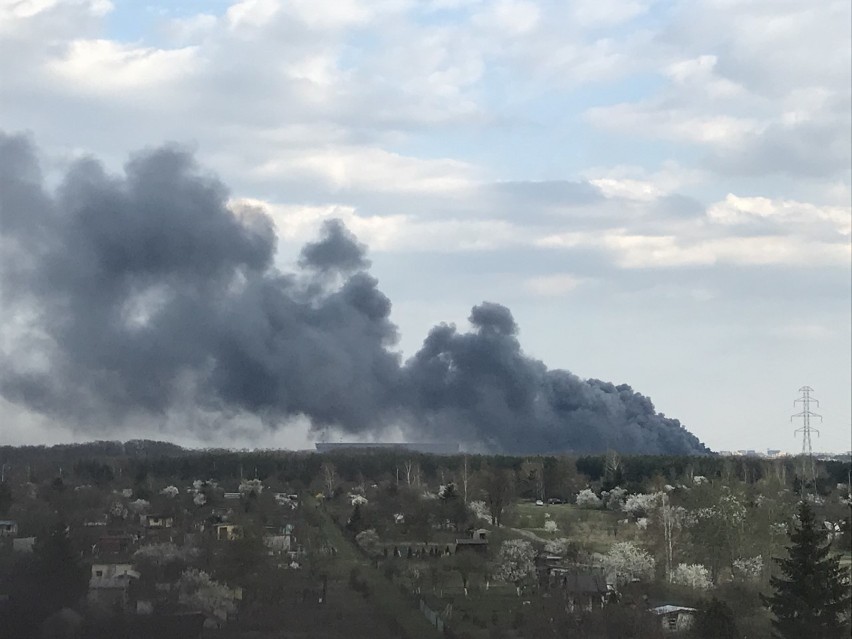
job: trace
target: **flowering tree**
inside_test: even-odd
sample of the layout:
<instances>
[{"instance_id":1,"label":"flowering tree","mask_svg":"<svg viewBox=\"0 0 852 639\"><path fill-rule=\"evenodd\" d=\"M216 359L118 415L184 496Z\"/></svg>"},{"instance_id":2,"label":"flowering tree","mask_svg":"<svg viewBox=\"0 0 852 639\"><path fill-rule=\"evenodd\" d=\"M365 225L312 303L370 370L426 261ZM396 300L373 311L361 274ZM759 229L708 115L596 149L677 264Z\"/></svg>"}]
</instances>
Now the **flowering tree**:
<instances>
[{"instance_id":1,"label":"flowering tree","mask_svg":"<svg viewBox=\"0 0 852 639\"><path fill-rule=\"evenodd\" d=\"M470 501L468 505L470 509L477 518L485 521L490 524L493 522L487 506L484 501L478 500Z\"/></svg>"},{"instance_id":2,"label":"flowering tree","mask_svg":"<svg viewBox=\"0 0 852 639\"><path fill-rule=\"evenodd\" d=\"M562 537L551 540L545 543L544 550L547 554L553 555L564 556L568 553L570 546L570 541L566 538Z\"/></svg>"},{"instance_id":3,"label":"flowering tree","mask_svg":"<svg viewBox=\"0 0 852 639\"><path fill-rule=\"evenodd\" d=\"M607 509L617 511L621 510L624 502L627 497L627 490L617 486L609 491L605 491L602 494L603 501Z\"/></svg>"},{"instance_id":4,"label":"flowering tree","mask_svg":"<svg viewBox=\"0 0 852 639\"><path fill-rule=\"evenodd\" d=\"M660 493L656 493L644 494L640 493L627 496L621 509L637 518L643 517L647 517L659 503Z\"/></svg>"},{"instance_id":5,"label":"flowering tree","mask_svg":"<svg viewBox=\"0 0 852 639\"><path fill-rule=\"evenodd\" d=\"M496 577L501 580L515 585L519 597L525 584L535 575L534 561L536 553L530 542L518 539L503 541L498 554Z\"/></svg>"},{"instance_id":6,"label":"flowering tree","mask_svg":"<svg viewBox=\"0 0 852 639\"><path fill-rule=\"evenodd\" d=\"M207 499L204 493L198 491L193 497L193 503L197 506L203 506L207 503Z\"/></svg>"},{"instance_id":7,"label":"flowering tree","mask_svg":"<svg viewBox=\"0 0 852 639\"><path fill-rule=\"evenodd\" d=\"M741 581L756 581L760 579L764 565L763 557L759 555L749 558L737 558L732 563L732 571L735 578Z\"/></svg>"},{"instance_id":8,"label":"flowering tree","mask_svg":"<svg viewBox=\"0 0 852 639\"><path fill-rule=\"evenodd\" d=\"M247 496L251 494L260 495L263 490L263 486L261 480L257 479L244 480L241 481L238 489L240 493Z\"/></svg>"},{"instance_id":9,"label":"flowering tree","mask_svg":"<svg viewBox=\"0 0 852 639\"><path fill-rule=\"evenodd\" d=\"M180 491L175 485L171 485L164 488L160 491L160 494L170 498L176 497Z\"/></svg>"},{"instance_id":10,"label":"flowering tree","mask_svg":"<svg viewBox=\"0 0 852 639\"><path fill-rule=\"evenodd\" d=\"M581 508L588 509L596 509L601 508L602 504L601 500L592 490L587 488L578 493L576 499L576 505Z\"/></svg>"},{"instance_id":11,"label":"flowering tree","mask_svg":"<svg viewBox=\"0 0 852 639\"><path fill-rule=\"evenodd\" d=\"M544 528L545 532L553 533L557 531L558 529L557 523L551 519L549 519L544 522Z\"/></svg>"},{"instance_id":12,"label":"flowering tree","mask_svg":"<svg viewBox=\"0 0 852 639\"><path fill-rule=\"evenodd\" d=\"M189 568L183 572L178 582L179 602L187 607L201 611L208 615L224 620L230 614L236 613L236 594L226 586L215 581L206 572L193 568Z\"/></svg>"},{"instance_id":13,"label":"flowering tree","mask_svg":"<svg viewBox=\"0 0 852 639\"><path fill-rule=\"evenodd\" d=\"M702 564L688 564L680 563L672 570L670 578L671 583L690 587L697 590L709 590L712 586L712 582L709 571Z\"/></svg>"},{"instance_id":14,"label":"flowering tree","mask_svg":"<svg viewBox=\"0 0 852 639\"><path fill-rule=\"evenodd\" d=\"M608 573L613 573L617 584L622 585L637 579L645 579L649 580L653 578L655 566L655 560L650 554L630 542L620 542L613 545L607 555L597 555L598 561Z\"/></svg>"},{"instance_id":15,"label":"flowering tree","mask_svg":"<svg viewBox=\"0 0 852 639\"><path fill-rule=\"evenodd\" d=\"M349 495L352 507L356 506L368 505L368 499L362 495L354 494Z\"/></svg>"}]
</instances>

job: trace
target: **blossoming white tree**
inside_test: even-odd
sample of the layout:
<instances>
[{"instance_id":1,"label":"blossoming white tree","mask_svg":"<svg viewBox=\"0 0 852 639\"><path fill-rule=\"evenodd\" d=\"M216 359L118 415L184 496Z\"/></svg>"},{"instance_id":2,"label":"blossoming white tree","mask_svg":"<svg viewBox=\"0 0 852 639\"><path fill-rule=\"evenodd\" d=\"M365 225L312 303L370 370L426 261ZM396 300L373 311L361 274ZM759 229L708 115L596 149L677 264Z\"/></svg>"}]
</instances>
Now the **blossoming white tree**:
<instances>
[{"instance_id":1,"label":"blossoming white tree","mask_svg":"<svg viewBox=\"0 0 852 639\"><path fill-rule=\"evenodd\" d=\"M576 499L576 505L581 508L588 509L596 509L601 508L602 504L601 500L591 489L587 488L578 493Z\"/></svg>"},{"instance_id":2,"label":"blossoming white tree","mask_svg":"<svg viewBox=\"0 0 852 639\"><path fill-rule=\"evenodd\" d=\"M180 492L178 488L173 485L169 485L171 486L167 486L160 491L160 494L170 498L176 497Z\"/></svg>"},{"instance_id":3,"label":"blossoming white tree","mask_svg":"<svg viewBox=\"0 0 852 639\"><path fill-rule=\"evenodd\" d=\"M610 510L618 511L622 509L622 505L627 497L627 490L617 486L612 489L601 494L606 508Z\"/></svg>"},{"instance_id":4,"label":"blossoming white tree","mask_svg":"<svg viewBox=\"0 0 852 639\"><path fill-rule=\"evenodd\" d=\"M698 590L709 590L712 586L712 582L710 574L706 567L700 564L688 564L680 563L672 570L670 579L671 583L686 586Z\"/></svg>"},{"instance_id":5,"label":"blossoming white tree","mask_svg":"<svg viewBox=\"0 0 852 639\"><path fill-rule=\"evenodd\" d=\"M570 542L567 538L562 537L547 541L544 546L544 550L547 554L560 556L564 556L568 553Z\"/></svg>"},{"instance_id":6,"label":"blossoming white tree","mask_svg":"<svg viewBox=\"0 0 852 639\"><path fill-rule=\"evenodd\" d=\"M630 542L620 542L613 545L606 555L597 555L597 559L607 573L612 573L618 585L629 583L635 579L642 580L650 580L654 577L655 561L650 554Z\"/></svg>"},{"instance_id":7,"label":"blossoming white tree","mask_svg":"<svg viewBox=\"0 0 852 639\"><path fill-rule=\"evenodd\" d=\"M623 503L622 510L637 518L643 517L647 517L659 503L660 497L660 493L653 493L647 494L640 493L629 495Z\"/></svg>"},{"instance_id":8,"label":"blossoming white tree","mask_svg":"<svg viewBox=\"0 0 852 639\"><path fill-rule=\"evenodd\" d=\"M735 578L741 581L756 581L760 579L764 566L763 556L759 555L749 558L738 558L732 561L732 571Z\"/></svg>"},{"instance_id":9,"label":"blossoming white tree","mask_svg":"<svg viewBox=\"0 0 852 639\"><path fill-rule=\"evenodd\" d=\"M501 580L515 585L518 596L520 596L524 585L531 580L535 573L534 559L536 553L530 542L518 539L503 541L498 553L496 577Z\"/></svg>"},{"instance_id":10,"label":"blossoming white tree","mask_svg":"<svg viewBox=\"0 0 852 639\"><path fill-rule=\"evenodd\" d=\"M178 595L180 603L192 609L198 610L208 615L224 621L229 614L233 614L236 610L236 593L223 584L214 581L206 572L193 568L189 568L183 572L178 582Z\"/></svg>"}]
</instances>

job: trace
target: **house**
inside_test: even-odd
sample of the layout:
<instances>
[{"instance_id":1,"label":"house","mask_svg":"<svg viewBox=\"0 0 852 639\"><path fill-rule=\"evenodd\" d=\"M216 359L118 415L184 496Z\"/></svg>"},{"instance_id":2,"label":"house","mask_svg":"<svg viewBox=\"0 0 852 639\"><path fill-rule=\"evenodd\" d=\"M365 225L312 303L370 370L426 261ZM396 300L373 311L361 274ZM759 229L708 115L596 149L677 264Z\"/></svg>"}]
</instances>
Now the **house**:
<instances>
[{"instance_id":1,"label":"house","mask_svg":"<svg viewBox=\"0 0 852 639\"><path fill-rule=\"evenodd\" d=\"M140 577L139 573L134 570L132 565L128 563L94 563L91 568L91 574L87 599L90 605L111 609L119 608L124 609L127 605L131 581Z\"/></svg>"},{"instance_id":2,"label":"house","mask_svg":"<svg viewBox=\"0 0 852 639\"><path fill-rule=\"evenodd\" d=\"M218 524L213 527L215 538L220 541L233 541L237 539L241 539L243 535L243 530L240 525L224 523L222 524Z\"/></svg>"},{"instance_id":3,"label":"house","mask_svg":"<svg viewBox=\"0 0 852 639\"><path fill-rule=\"evenodd\" d=\"M472 531L470 539L456 539L456 543L455 552L464 551L473 551L483 554L487 553L488 545L488 539L487 541L488 531L485 529L479 529Z\"/></svg>"},{"instance_id":4,"label":"house","mask_svg":"<svg viewBox=\"0 0 852 639\"><path fill-rule=\"evenodd\" d=\"M554 569L553 574L557 586L565 591L568 602L569 610L573 611L578 609L590 611L594 608L602 608L606 602L611 592L606 583L606 579L602 575L573 573L566 570Z\"/></svg>"},{"instance_id":5,"label":"house","mask_svg":"<svg viewBox=\"0 0 852 639\"><path fill-rule=\"evenodd\" d=\"M173 517L168 515L158 514L144 514L140 516L140 523L147 528L152 529L173 528Z\"/></svg>"},{"instance_id":6,"label":"house","mask_svg":"<svg viewBox=\"0 0 852 639\"><path fill-rule=\"evenodd\" d=\"M237 500L241 499L242 495L240 492L225 492L224 495L224 499L227 500Z\"/></svg>"},{"instance_id":7,"label":"house","mask_svg":"<svg viewBox=\"0 0 852 639\"><path fill-rule=\"evenodd\" d=\"M664 634L669 634L673 635L688 631L693 626L696 609L687 607L672 605L662 605L649 610L660 619Z\"/></svg>"},{"instance_id":8,"label":"house","mask_svg":"<svg viewBox=\"0 0 852 639\"><path fill-rule=\"evenodd\" d=\"M16 521L12 520L0 520L0 537L13 537L17 536L18 530L18 526Z\"/></svg>"}]
</instances>

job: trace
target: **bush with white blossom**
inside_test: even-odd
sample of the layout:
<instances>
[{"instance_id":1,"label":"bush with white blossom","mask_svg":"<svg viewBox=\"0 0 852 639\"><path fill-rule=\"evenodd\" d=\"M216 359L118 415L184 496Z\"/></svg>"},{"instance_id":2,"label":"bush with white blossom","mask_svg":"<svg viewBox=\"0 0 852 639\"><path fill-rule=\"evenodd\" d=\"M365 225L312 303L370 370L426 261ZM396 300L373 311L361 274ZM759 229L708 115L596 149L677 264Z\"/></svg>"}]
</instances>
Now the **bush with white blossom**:
<instances>
[{"instance_id":1,"label":"bush with white blossom","mask_svg":"<svg viewBox=\"0 0 852 639\"><path fill-rule=\"evenodd\" d=\"M351 494L349 495L351 502L351 506L362 506L368 504L368 499L362 495L356 494Z\"/></svg>"},{"instance_id":2,"label":"bush with white blossom","mask_svg":"<svg viewBox=\"0 0 852 639\"><path fill-rule=\"evenodd\" d=\"M708 569L700 564L688 564L680 563L671 572L670 580L673 584L685 586L698 590L709 590L712 586L712 582Z\"/></svg>"},{"instance_id":3,"label":"bush with white blossom","mask_svg":"<svg viewBox=\"0 0 852 639\"><path fill-rule=\"evenodd\" d=\"M588 509L598 509L602 507L602 501L591 489L587 488L579 492L576 497L576 504L579 508Z\"/></svg>"},{"instance_id":4,"label":"bush with white blossom","mask_svg":"<svg viewBox=\"0 0 852 639\"><path fill-rule=\"evenodd\" d=\"M568 552L571 543L569 539L562 537L545 542L544 549L545 553L550 555L565 556Z\"/></svg>"},{"instance_id":5,"label":"bush with white blossom","mask_svg":"<svg viewBox=\"0 0 852 639\"><path fill-rule=\"evenodd\" d=\"M490 524L492 523L492 517L487 506L484 501L478 500L469 502L468 506L469 508L476 518L483 520Z\"/></svg>"},{"instance_id":6,"label":"bush with white blossom","mask_svg":"<svg viewBox=\"0 0 852 639\"><path fill-rule=\"evenodd\" d=\"M535 566L534 562L536 553L531 543L525 540L517 539L503 541L499 550L497 560L497 568L495 576L502 581L515 584L519 597L522 588L525 583L532 579L535 574Z\"/></svg>"},{"instance_id":7,"label":"bush with white blossom","mask_svg":"<svg viewBox=\"0 0 852 639\"><path fill-rule=\"evenodd\" d=\"M544 531L550 533L554 533L558 530L558 526L556 522L549 519L544 522Z\"/></svg>"},{"instance_id":8,"label":"bush with white blossom","mask_svg":"<svg viewBox=\"0 0 852 639\"><path fill-rule=\"evenodd\" d=\"M252 494L259 495L262 493L264 487L259 479L253 479L245 480L244 478L241 482L238 489L241 494L246 495Z\"/></svg>"},{"instance_id":9,"label":"bush with white blossom","mask_svg":"<svg viewBox=\"0 0 852 639\"><path fill-rule=\"evenodd\" d=\"M756 581L760 579L764 565L762 555L758 555L750 558L737 558L732 563L732 571L735 578L742 581Z\"/></svg>"},{"instance_id":10,"label":"bush with white blossom","mask_svg":"<svg viewBox=\"0 0 852 639\"><path fill-rule=\"evenodd\" d=\"M614 544L606 555L595 555L596 560L607 572L613 574L618 585L622 585L635 580L653 580L655 565L655 560L651 555L631 542L619 542Z\"/></svg>"},{"instance_id":11,"label":"bush with white blossom","mask_svg":"<svg viewBox=\"0 0 852 639\"><path fill-rule=\"evenodd\" d=\"M602 497L605 507L609 510L619 511L622 507L622 505L628 494L626 489L616 486L612 490L603 492Z\"/></svg>"},{"instance_id":12,"label":"bush with white blossom","mask_svg":"<svg viewBox=\"0 0 852 639\"><path fill-rule=\"evenodd\" d=\"M647 494L639 493L637 494L629 495L626 499L622 507L623 511L629 513L637 518L647 517L658 504L660 497L660 493L653 493Z\"/></svg>"},{"instance_id":13,"label":"bush with white blossom","mask_svg":"<svg viewBox=\"0 0 852 639\"><path fill-rule=\"evenodd\" d=\"M236 612L236 593L225 585L215 581L206 572L193 568L189 568L183 572L177 583L179 602L191 609L198 610L208 615L224 620L228 615Z\"/></svg>"}]
</instances>

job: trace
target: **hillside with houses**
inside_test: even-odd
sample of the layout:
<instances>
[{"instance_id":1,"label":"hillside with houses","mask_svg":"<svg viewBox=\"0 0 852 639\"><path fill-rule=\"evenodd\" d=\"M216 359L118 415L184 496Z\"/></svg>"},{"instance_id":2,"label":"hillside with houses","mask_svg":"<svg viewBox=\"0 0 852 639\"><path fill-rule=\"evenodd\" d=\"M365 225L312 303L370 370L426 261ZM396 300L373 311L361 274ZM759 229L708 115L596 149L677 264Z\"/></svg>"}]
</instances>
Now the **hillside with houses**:
<instances>
[{"instance_id":1,"label":"hillside with houses","mask_svg":"<svg viewBox=\"0 0 852 639\"><path fill-rule=\"evenodd\" d=\"M397 449L297 453L281 451L191 451L152 442L102 443L81 446L0 449L0 637L148 638L446 637L471 639L561 637L768 637L775 615L766 598L778 589L780 565L802 520L801 503L811 510L819 543L840 567L841 582L849 589L850 533L849 461L818 461L816 481L802 482L796 459L696 457L622 457L614 453L582 457L531 457L441 456Z\"/></svg>"}]
</instances>

